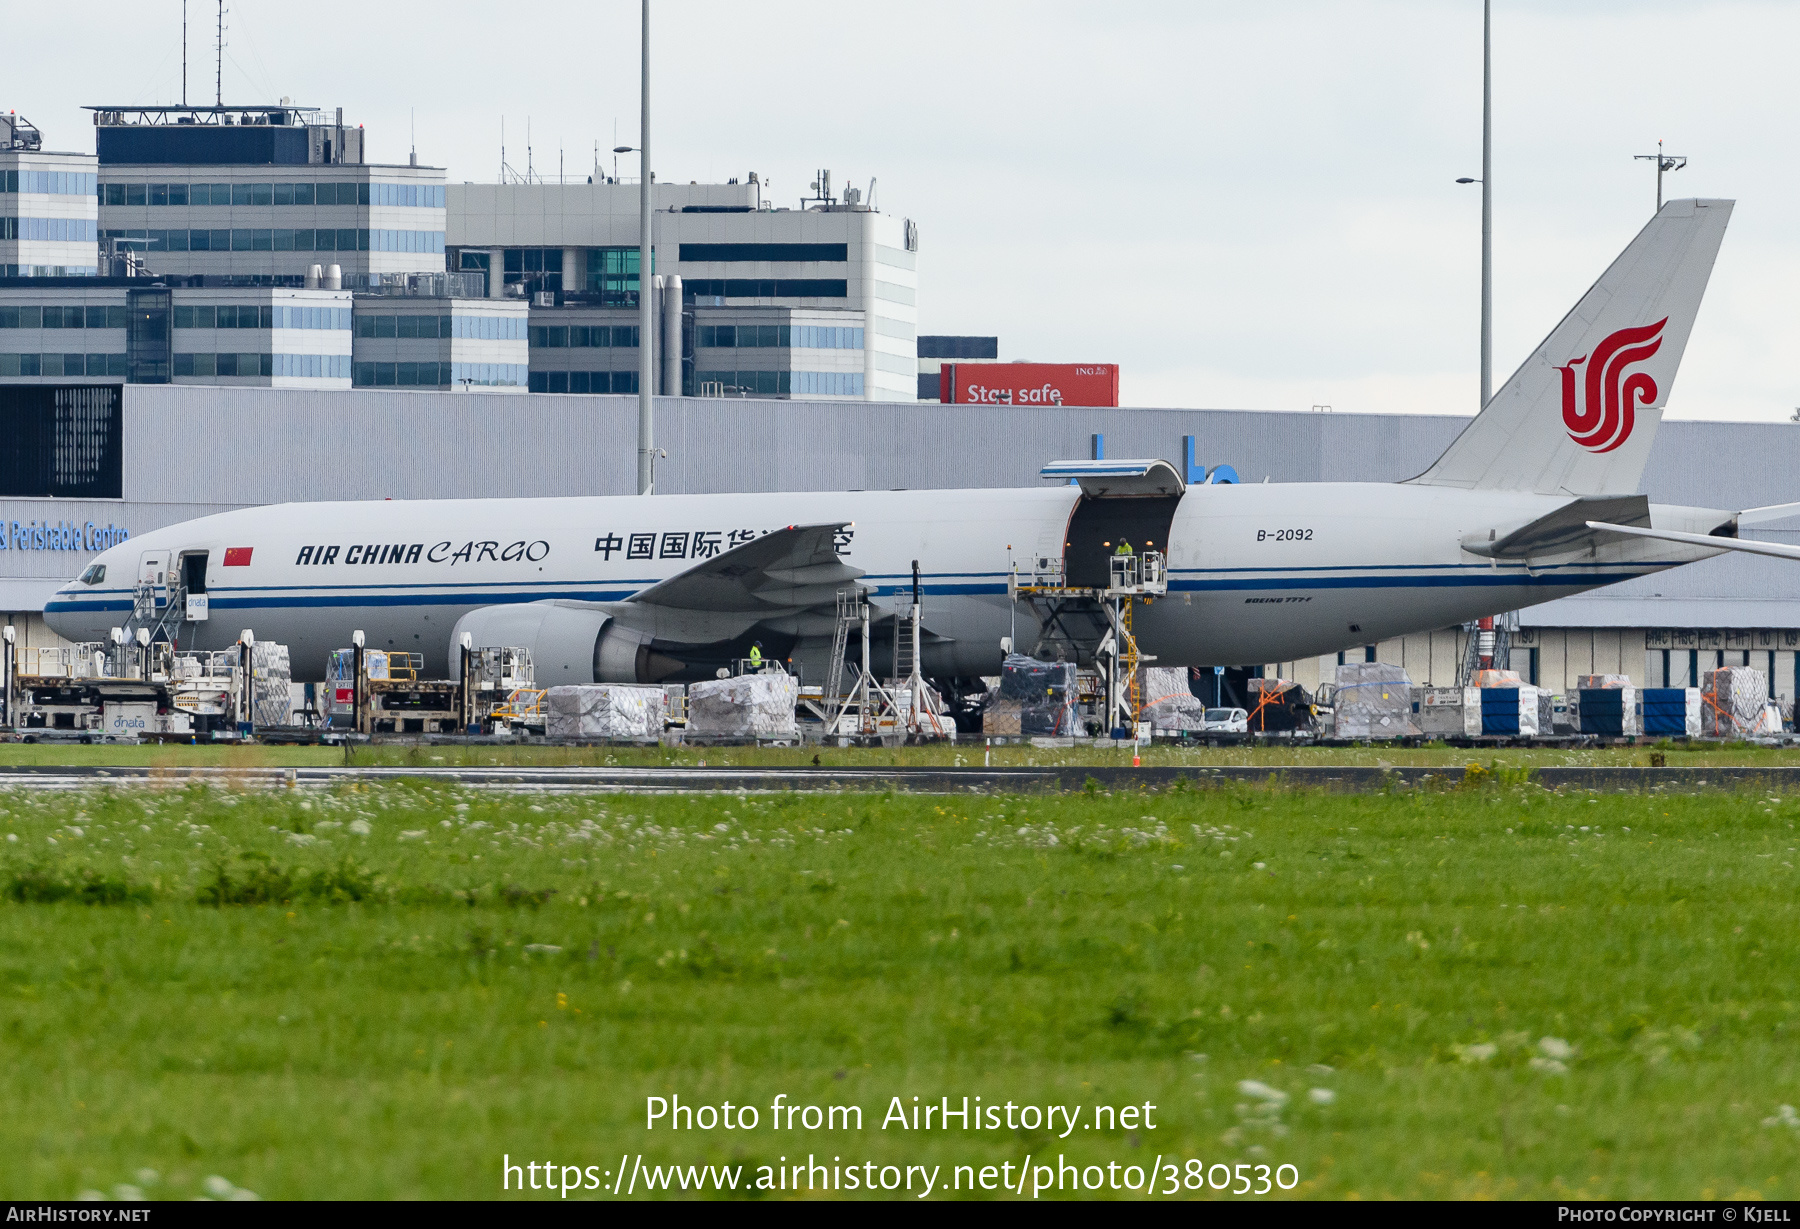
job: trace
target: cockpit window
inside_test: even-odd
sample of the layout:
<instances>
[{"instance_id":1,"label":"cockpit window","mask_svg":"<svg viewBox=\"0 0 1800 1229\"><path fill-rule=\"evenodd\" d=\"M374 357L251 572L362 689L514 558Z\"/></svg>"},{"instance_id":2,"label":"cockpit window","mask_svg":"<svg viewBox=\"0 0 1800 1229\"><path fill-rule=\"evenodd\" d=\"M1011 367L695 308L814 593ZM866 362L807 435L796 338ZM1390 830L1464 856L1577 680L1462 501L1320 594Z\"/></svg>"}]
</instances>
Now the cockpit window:
<instances>
[{"instance_id":1,"label":"cockpit window","mask_svg":"<svg viewBox=\"0 0 1800 1229\"><path fill-rule=\"evenodd\" d=\"M79 576L79 582L90 586L103 583L106 575L106 565L98 563L93 563Z\"/></svg>"}]
</instances>

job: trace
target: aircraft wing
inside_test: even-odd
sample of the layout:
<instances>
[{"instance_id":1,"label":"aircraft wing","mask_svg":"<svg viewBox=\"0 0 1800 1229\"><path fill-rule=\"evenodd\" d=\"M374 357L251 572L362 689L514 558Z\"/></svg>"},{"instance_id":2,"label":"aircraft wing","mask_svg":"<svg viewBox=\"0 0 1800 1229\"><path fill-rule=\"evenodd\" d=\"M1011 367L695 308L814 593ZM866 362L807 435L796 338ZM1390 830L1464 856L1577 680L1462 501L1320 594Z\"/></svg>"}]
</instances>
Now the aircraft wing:
<instances>
[{"instance_id":1,"label":"aircraft wing","mask_svg":"<svg viewBox=\"0 0 1800 1229\"><path fill-rule=\"evenodd\" d=\"M837 533L850 525L846 522L786 527L737 546L631 596L630 603L698 612L766 612L835 604L835 594L864 575L864 571L842 561L836 550Z\"/></svg>"},{"instance_id":2,"label":"aircraft wing","mask_svg":"<svg viewBox=\"0 0 1800 1229\"><path fill-rule=\"evenodd\" d=\"M1800 560L1800 546L1782 544L1726 537L1594 522L1589 522L1589 528L1632 536L1636 536L1726 551L1738 551L1780 558Z\"/></svg>"}]
</instances>

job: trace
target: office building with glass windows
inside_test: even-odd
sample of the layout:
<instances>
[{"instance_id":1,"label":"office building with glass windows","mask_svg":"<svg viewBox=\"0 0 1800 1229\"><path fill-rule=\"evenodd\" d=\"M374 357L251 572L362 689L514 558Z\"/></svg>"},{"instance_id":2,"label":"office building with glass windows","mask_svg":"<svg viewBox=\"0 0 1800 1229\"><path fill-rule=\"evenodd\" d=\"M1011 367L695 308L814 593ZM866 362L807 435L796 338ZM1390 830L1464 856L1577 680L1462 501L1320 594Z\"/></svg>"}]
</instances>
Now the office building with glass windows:
<instances>
[{"instance_id":1,"label":"office building with glass windows","mask_svg":"<svg viewBox=\"0 0 1800 1229\"><path fill-rule=\"evenodd\" d=\"M417 278L411 292L356 294L352 376L355 388L444 389L465 391L526 392L528 387L527 306L523 300L495 300L418 292L430 286Z\"/></svg>"},{"instance_id":2,"label":"office building with glass windows","mask_svg":"<svg viewBox=\"0 0 1800 1229\"><path fill-rule=\"evenodd\" d=\"M97 271L96 159L92 155L44 150L41 133L21 115L0 113L0 277L60 277L93 276Z\"/></svg>"},{"instance_id":3,"label":"office building with glass windows","mask_svg":"<svg viewBox=\"0 0 1800 1229\"><path fill-rule=\"evenodd\" d=\"M53 384L74 380L115 383L166 383L275 388L347 389L351 387L352 296L348 292L280 287L229 287L168 285L146 278L12 279L0 280L0 383Z\"/></svg>"},{"instance_id":4,"label":"office building with glass windows","mask_svg":"<svg viewBox=\"0 0 1800 1229\"><path fill-rule=\"evenodd\" d=\"M839 200L827 194L797 208L776 208L753 175L745 183L654 185L652 292L657 294L658 339L680 337L680 364L657 361L658 392L698 396L911 400L917 392L917 228L910 220L878 212L851 189ZM531 388L542 392L625 392L637 390L636 310L640 285L638 185L604 180L581 184L520 183L448 185L447 250L452 271L483 274L490 297L529 299ZM679 285L679 331L668 326L669 305L661 300Z\"/></svg>"},{"instance_id":5,"label":"office building with glass windows","mask_svg":"<svg viewBox=\"0 0 1800 1229\"><path fill-rule=\"evenodd\" d=\"M98 156L98 232L103 249L136 253L149 274L205 277L242 285L302 285L312 266L338 266L349 285L374 276L444 270L446 195L443 169L413 165L379 165L363 162L363 131L308 108L283 102L277 106L166 108L94 107Z\"/></svg>"}]
</instances>

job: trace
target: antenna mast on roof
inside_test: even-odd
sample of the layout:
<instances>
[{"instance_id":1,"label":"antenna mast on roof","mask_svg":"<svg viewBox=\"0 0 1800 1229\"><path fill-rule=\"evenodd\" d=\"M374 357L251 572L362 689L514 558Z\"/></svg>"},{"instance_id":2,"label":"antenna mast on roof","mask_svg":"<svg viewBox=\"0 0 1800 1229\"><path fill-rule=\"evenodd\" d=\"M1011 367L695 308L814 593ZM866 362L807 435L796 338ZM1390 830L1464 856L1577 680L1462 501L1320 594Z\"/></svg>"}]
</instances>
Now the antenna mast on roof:
<instances>
[{"instance_id":1,"label":"antenna mast on roof","mask_svg":"<svg viewBox=\"0 0 1800 1229\"><path fill-rule=\"evenodd\" d=\"M218 8L216 53L215 96L216 105L222 109L222 63L225 34L224 18L226 12L224 0L219 0Z\"/></svg>"},{"instance_id":2,"label":"antenna mast on roof","mask_svg":"<svg viewBox=\"0 0 1800 1229\"><path fill-rule=\"evenodd\" d=\"M183 0L182 11L183 18L182 23L182 103L185 108L187 104L187 89L188 65L187 61L188 45L188 27L187 0Z\"/></svg>"}]
</instances>

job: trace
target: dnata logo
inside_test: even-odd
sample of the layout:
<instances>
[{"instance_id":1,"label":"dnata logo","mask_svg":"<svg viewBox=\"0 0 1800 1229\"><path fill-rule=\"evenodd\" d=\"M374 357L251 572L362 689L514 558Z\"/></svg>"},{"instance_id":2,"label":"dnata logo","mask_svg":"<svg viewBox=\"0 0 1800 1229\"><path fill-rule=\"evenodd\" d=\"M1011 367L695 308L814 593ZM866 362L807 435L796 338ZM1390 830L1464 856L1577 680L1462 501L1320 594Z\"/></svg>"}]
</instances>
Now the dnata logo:
<instances>
[{"instance_id":1,"label":"dnata logo","mask_svg":"<svg viewBox=\"0 0 1800 1229\"><path fill-rule=\"evenodd\" d=\"M1606 453L1622 445L1631 436L1638 407L1655 404L1659 387L1647 372L1625 372L1631 364L1645 362L1659 351L1666 318L1653 324L1616 331L1604 339L1589 356L1573 359L1568 365L1557 368L1562 374L1563 421L1573 442L1595 453ZM1576 368L1587 364L1578 385Z\"/></svg>"}]
</instances>

